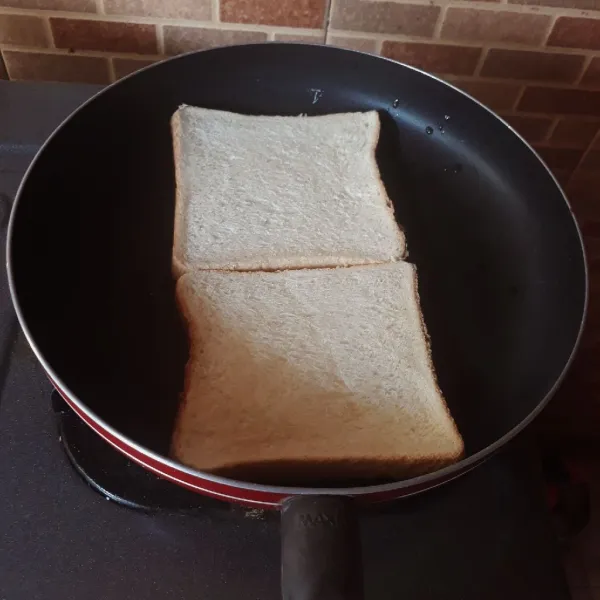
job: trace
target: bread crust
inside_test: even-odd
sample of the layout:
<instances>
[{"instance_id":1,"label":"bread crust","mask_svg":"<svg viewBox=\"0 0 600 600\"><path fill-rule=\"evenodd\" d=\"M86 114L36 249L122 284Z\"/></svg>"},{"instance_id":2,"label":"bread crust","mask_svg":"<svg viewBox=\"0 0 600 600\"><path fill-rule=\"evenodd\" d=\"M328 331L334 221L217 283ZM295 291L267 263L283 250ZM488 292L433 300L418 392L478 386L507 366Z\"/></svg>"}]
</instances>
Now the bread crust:
<instances>
[{"instance_id":1,"label":"bread crust","mask_svg":"<svg viewBox=\"0 0 600 600\"><path fill-rule=\"evenodd\" d=\"M335 459L325 456L299 460L268 460L257 462L248 462L224 465L210 470L210 474L234 479L269 485L328 487L334 484L340 487L359 487L363 485L378 485L416 477L442 468L455 462L456 458L432 455L408 461L389 457L354 459Z\"/></svg>"},{"instance_id":2,"label":"bread crust","mask_svg":"<svg viewBox=\"0 0 600 600\"><path fill-rule=\"evenodd\" d=\"M178 110L171 116L171 124L173 151L176 184L175 201L174 233L172 259L172 268L173 274L176 279L185 273L187 269L183 255L182 244L185 229L184 224L185 217L183 207L183 171L181 167L182 155L181 114Z\"/></svg>"},{"instance_id":3,"label":"bread crust","mask_svg":"<svg viewBox=\"0 0 600 600\"><path fill-rule=\"evenodd\" d=\"M185 324L185 329L187 333L188 347L188 359L184 371L184 386L179 398L179 404L176 412L174 429L171 438L169 454L175 459L180 460L180 441L182 429L182 416L187 406L190 396L190 388L192 380L192 375L193 357L192 353L194 342L193 336L192 317L185 295L182 291L182 281L180 276L175 287L176 303L180 314Z\"/></svg>"},{"instance_id":4,"label":"bread crust","mask_svg":"<svg viewBox=\"0 0 600 600\"><path fill-rule=\"evenodd\" d=\"M376 151L379 141L381 126L381 116L376 112L377 120L377 126L370 150L371 166L375 177L380 189L380 194L386 201L386 205L391 218L396 222L397 228L397 240L400 247L403 247L403 251L393 258L393 260L406 260L409 254L408 247L403 227L396 220L394 204L388 194L384 183L381 177L381 173L376 158Z\"/></svg>"},{"instance_id":5,"label":"bread crust","mask_svg":"<svg viewBox=\"0 0 600 600\"><path fill-rule=\"evenodd\" d=\"M452 455L448 455L449 463L455 462L463 457L465 452L464 441L460 434L453 417L450 411L444 395L439 385L438 379L432 356L431 345L431 339L426 326L421 306L418 281L418 273L416 267L413 270L413 279L414 291L419 312L421 331L425 341L427 353L428 366L433 378L434 384L440 397L443 401L442 405L447 417L453 428L453 432L459 445L456 452Z\"/></svg>"}]
</instances>

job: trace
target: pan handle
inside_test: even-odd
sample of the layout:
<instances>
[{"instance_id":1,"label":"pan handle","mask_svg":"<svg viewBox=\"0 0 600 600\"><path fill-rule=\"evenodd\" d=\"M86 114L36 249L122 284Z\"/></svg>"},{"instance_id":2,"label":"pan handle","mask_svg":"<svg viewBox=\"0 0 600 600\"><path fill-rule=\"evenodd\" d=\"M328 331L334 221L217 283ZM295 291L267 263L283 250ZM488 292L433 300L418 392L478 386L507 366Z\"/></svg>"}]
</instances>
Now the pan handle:
<instances>
[{"instance_id":1,"label":"pan handle","mask_svg":"<svg viewBox=\"0 0 600 600\"><path fill-rule=\"evenodd\" d=\"M282 506L282 600L363 600L362 558L359 530L354 501L348 497L324 496L297 496L286 499Z\"/></svg>"}]
</instances>

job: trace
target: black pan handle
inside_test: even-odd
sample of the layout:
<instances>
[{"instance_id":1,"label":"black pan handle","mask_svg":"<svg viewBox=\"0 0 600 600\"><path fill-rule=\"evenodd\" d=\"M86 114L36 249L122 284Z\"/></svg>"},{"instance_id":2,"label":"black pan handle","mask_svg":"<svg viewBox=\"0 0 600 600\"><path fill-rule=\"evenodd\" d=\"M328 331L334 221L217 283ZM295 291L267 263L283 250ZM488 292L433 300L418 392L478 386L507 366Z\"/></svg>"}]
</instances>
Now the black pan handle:
<instances>
[{"instance_id":1,"label":"black pan handle","mask_svg":"<svg viewBox=\"0 0 600 600\"><path fill-rule=\"evenodd\" d=\"M358 523L353 500L348 497L324 496L296 496L285 500L282 507L282 600L363 600L362 556Z\"/></svg>"}]
</instances>

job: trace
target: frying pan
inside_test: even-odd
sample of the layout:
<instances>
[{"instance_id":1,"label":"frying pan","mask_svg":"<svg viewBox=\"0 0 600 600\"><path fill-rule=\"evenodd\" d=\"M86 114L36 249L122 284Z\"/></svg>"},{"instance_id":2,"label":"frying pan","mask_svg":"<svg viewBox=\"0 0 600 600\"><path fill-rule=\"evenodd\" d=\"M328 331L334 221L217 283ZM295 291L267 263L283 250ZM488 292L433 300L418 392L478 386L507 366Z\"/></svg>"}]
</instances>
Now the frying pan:
<instances>
[{"instance_id":1,"label":"frying pan","mask_svg":"<svg viewBox=\"0 0 600 600\"><path fill-rule=\"evenodd\" d=\"M11 292L20 323L35 353L60 393L86 423L123 453L153 471L197 492L254 506L283 508L283 597L304 599L357 598L362 597L354 504L395 499L442 484L479 464L524 428L545 406L567 370L580 337L587 301L586 266L579 229L559 185L532 149L502 120L464 93L422 71L378 57L330 47L291 44L259 44L216 49L178 57L143 70L105 89L68 118L43 146L27 173L17 196L9 225L8 264ZM317 114L378 109L383 126L376 155L384 182L406 234L411 260L417 265L423 314L431 337L433 357L441 387L467 446L463 461L430 474L399 482L361 482L335 489L322 482L309 489L237 481L196 471L168 459L167 454L188 351L185 333L176 308L171 263L175 188L169 118L181 103L253 114Z\"/></svg>"}]
</instances>

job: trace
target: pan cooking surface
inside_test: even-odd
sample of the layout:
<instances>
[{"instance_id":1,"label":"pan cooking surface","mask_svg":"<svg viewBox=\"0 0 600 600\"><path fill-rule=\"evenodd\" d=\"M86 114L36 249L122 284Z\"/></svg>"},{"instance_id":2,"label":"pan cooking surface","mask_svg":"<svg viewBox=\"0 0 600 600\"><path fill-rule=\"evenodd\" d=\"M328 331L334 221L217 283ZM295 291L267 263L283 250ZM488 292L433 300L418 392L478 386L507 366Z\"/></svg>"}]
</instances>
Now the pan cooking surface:
<instances>
[{"instance_id":1,"label":"pan cooking surface","mask_svg":"<svg viewBox=\"0 0 600 600\"><path fill-rule=\"evenodd\" d=\"M25 320L39 350L71 391L113 427L153 450L166 455L182 383L188 343L175 304L171 264L174 200L174 178L169 118L180 103L254 114L314 114L377 109L383 120L377 155L384 182L407 237L410 259L418 266L420 295L439 381L470 455L489 446L529 416L543 400L562 373L577 340L585 306L585 266L578 231L558 186L528 147L507 126L477 103L432 77L382 59L338 49L295 45L259 45L224 49L185 56L150 68L107 90L71 118L47 146L24 185L14 219L12 256L15 291Z\"/></svg>"}]
</instances>

